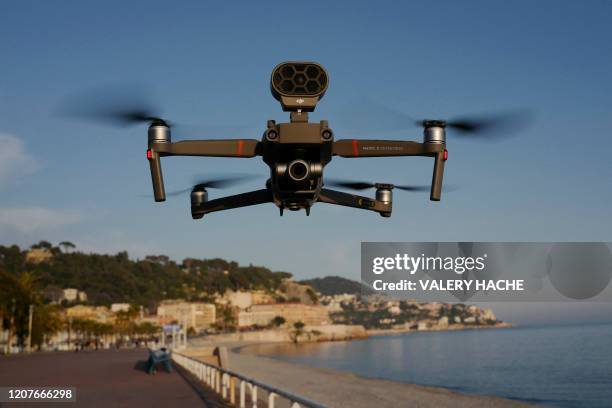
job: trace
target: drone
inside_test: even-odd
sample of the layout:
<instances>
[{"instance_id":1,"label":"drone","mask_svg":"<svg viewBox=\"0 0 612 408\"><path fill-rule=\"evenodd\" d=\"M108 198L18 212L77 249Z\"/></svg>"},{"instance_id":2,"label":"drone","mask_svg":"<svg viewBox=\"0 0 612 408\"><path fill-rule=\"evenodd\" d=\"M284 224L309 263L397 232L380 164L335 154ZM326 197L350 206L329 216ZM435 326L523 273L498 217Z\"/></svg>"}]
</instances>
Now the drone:
<instances>
[{"instance_id":1,"label":"drone","mask_svg":"<svg viewBox=\"0 0 612 408\"><path fill-rule=\"evenodd\" d=\"M269 119L261 139L220 139L172 141L170 122L142 110L132 110L119 113L123 121L149 123L147 157L150 168L154 200L162 203L166 198L161 162L164 157L181 156L244 158L261 157L269 169L269 176L264 189L209 200L209 190L229 184L232 180L209 180L199 182L190 189L191 214L193 219L200 219L208 213L273 202L279 208L281 217L284 210L295 211L304 209L308 216L315 203L324 203L376 212L383 217L390 217L392 213L393 190L418 191L429 190L432 202L441 200L445 164L448 159L446 144L446 129L451 128L463 133L476 133L495 125L496 119L478 120L459 119L454 121L434 120L417 121L423 129L423 142L396 140L355 139L336 139L327 119L317 123L309 122L309 115L328 90L329 78L324 67L315 62L291 61L278 64L272 71L270 85L272 95L281 105L284 112L289 112L289 122L283 124ZM427 186L398 186L388 183L350 182L323 178L325 168L336 156L346 158L417 156L433 158L433 172L431 184ZM361 196L327 188L333 186L357 190L375 189L374 197Z\"/></svg>"}]
</instances>

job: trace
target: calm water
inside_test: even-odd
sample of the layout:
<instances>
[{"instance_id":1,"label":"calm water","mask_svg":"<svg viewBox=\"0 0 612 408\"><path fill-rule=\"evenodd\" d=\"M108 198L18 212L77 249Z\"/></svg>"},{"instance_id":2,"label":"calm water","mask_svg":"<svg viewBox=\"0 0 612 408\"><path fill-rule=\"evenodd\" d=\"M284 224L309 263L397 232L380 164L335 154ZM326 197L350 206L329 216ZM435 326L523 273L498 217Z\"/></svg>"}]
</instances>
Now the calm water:
<instances>
[{"instance_id":1,"label":"calm water","mask_svg":"<svg viewBox=\"0 0 612 408\"><path fill-rule=\"evenodd\" d=\"M496 395L544 405L560 407L612 407L612 324L598 325L543 327L416 333L377 337L359 341L294 345L261 345L255 350L283 360L319 367L350 371L363 376L388 379L426 385L440 386L468 393Z\"/></svg>"}]
</instances>

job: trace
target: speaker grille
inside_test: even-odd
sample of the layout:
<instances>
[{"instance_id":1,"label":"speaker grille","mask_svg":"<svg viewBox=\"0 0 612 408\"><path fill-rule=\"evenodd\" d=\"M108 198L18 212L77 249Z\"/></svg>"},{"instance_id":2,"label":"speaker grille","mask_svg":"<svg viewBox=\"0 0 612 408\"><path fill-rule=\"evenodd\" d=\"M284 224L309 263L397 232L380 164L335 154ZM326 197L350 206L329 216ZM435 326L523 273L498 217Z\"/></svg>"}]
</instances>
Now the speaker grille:
<instances>
[{"instance_id":1,"label":"speaker grille","mask_svg":"<svg viewBox=\"0 0 612 408\"><path fill-rule=\"evenodd\" d=\"M293 96L293 95L314 96L321 94L325 91L327 83L327 75L323 69L319 65L308 63L285 63L278 66L273 73L272 78L273 85L276 90L283 94Z\"/></svg>"}]
</instances>

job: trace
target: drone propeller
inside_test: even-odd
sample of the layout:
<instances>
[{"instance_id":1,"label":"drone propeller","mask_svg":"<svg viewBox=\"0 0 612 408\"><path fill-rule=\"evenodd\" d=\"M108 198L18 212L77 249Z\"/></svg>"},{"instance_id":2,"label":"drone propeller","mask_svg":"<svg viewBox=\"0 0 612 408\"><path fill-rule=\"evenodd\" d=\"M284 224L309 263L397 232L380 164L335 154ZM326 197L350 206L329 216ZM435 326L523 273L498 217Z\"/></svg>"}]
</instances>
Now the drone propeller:
<instances>
[{"instance_id":1,"label":"drone propeller","mask_svg":"<svg viewBox=\"0 0 612 408\"><path fill-rule=\"evenodd\" d=\"M456 130L457 132L449 132L451 135L477 137L484 139L492 140L504 138L510 136L528 125L533 119L533 113L529 111L524 110L510 112L469 117L470 116L459 117L445 121L443 120L421 120L415 121L416 125L426 127L435 124L441 125L446 128Z\"/></svg>"},{"instance_id":2,"label":"drone propeller","mask_svg":"<svg viewBox=\"0 0 612 408\"><path fill-rule=\"evenodd\" d=\"M332 186L357 190L364 190L372 188L376 188L376 183L344 180L330 179L326 179L325 184ZM427 185L394 185L394 189L398 189L404 191L417 192L426 191L430 191L431 186Z\"/></svg>"},{"instance_id":3,"label":"drone propeller","mask_svg":"<svg viewBox=\"0 0 612 408\"><path fill-rule=\"evenodd\" d=\"M230 187L241 183L251 179L258 177L254 175L236 175L234 176L229 176L220 178L212 179L197 179L193 181L194 186L189 188L176 191L165 194L168 196L176 196L184 194L191 191L195 188L207 188L220 189Z\"/></svg>"},{"instance_id":4,"label":"drone propeller","mask_svg":"<svg viewBox=\"0 0 612 408\"><path fill-rule=\"evenodd\" d=\"M136 86L130 85L119 88L112 87L94 90L67 98L60 109L60 114L74 118L92 121L111 126L123 127L140 124L162 124L172 128L174 133L183 133L201 136L209 134L219 138L222 134L243 133L252 129L248 126L207 126L178 124L163 118L158 104L152 102L153 100L143 86Z\"/></svg>"},{"instance_id":5,"label":"drone propeller","mask_svg":"<svg viewBox=\"0 0 612 408\"><path fill-rule=\"evenodd\" d=\"M382 104L366 100L351 104L350 109L342 109L338 111L341 122L346 123L349 129L358 130L366 132L394 131L405 130L413 125L419 126L426 126L434 122L447 128L447 136L465 137L469 136L473 139L495 141L511 136L529 125L533 120L535 115L532 111L526 109L474 116L462 116L445 120L417 120L415 117Z\"/></svg>"}]
</instances>

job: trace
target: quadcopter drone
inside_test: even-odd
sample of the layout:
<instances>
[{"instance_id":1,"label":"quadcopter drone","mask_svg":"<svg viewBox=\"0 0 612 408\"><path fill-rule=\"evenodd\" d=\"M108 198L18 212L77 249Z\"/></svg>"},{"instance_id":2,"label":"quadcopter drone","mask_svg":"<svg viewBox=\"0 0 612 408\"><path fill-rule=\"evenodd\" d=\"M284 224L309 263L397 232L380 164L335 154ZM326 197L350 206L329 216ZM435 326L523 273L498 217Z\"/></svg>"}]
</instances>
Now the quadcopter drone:
<instances>
[{"instance_id":1,"label":"quadcopter drone","mask_svg":"<svg viewBox=\"0 0 612 408\"><path fill-rule=\"evenodd\" d=\"M290 115L289 123L277 123L270 119L261 139L224 139L172 141L170 123L140 109L119 114L124 121L149 123L147 158L149 162L155 202L167 200L162 173L161 158L169 156L192 156L246 158L261 157L271 171L264 189L209 200L208 189L221 187L225 180L212 180L200 182L190 189L192 219L199 219L208 213L273 202L280 210L280 216L286 210L295 211L304 209L308 216L314 203L325 203L373 211L390 218L392 211L393 188L411 191L429 190L432 202L441 200L444 169L448 156L446 145L446 128L452 128L464 133L477 132L494 124L494 120L459 120L446 122L442 120L424 120L417 123L423 127L423 141L355 139L337 140L326 119L316 123L309 122L308 113L313 111L327 90L329 82L328 74L320 64L313 62L282 62L271 73L270 86L273 96ZM350 158L421 156L434 158L431 186L397 186L387 183L372 183L325 180L324 169L334 156ZM359 190L375 188L375 198L351 194L326 188L327 185Z\"/></svg>"}]
</instances>

